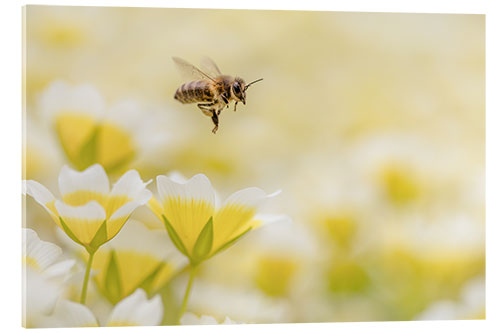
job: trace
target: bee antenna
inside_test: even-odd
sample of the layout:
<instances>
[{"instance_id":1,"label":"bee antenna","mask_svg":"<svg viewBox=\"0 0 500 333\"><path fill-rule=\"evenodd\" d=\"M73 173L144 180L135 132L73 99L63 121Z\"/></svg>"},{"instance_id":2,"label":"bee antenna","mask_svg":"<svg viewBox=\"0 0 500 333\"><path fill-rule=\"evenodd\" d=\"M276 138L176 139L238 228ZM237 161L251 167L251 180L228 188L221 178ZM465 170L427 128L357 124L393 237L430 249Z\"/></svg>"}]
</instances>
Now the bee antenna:
<instances>
[{"instance_id":1,"label":"bee antenna","mask_svg":"<svg viewBox=\"0 0 500 333\"><path fill-rule=\"evenodd\" d=\"M263 80L263 78L259 78L261 79L258 79L254 81L251 82L245 86L245 90L251 85L255 83Z\"/></svg>"}]
</instances>

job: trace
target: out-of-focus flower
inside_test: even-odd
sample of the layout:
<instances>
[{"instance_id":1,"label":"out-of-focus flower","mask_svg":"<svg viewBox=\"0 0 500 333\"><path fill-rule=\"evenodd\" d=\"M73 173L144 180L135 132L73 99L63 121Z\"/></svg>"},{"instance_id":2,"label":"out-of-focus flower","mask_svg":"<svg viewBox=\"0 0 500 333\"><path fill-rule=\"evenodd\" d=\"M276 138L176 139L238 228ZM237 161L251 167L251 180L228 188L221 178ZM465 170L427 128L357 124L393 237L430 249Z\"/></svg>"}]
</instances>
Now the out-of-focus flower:
<instances>
[{"instance_id":1,"label":"out-of-focus flower","mask_svg":"<svg viewBox=\"0 0 500 333\"><path fill-rule=\"evenodd\" d=\"M181 325L215 325L219 324L219 322L213 317L212 316L202 315L199 317L192 313L185 313L180 320ZM232 320L227 316L226 316L223 322L220 323L221 324L225 325L232 324L242 324L242 322L237 322Z\"/></svg>"},{"instance_id":2,"label":"out-of-focus flower","mask_svg":"<svg viewBox=\"0 0 500 333\"><path fill-rule=\"evenodd\" d=\"M291 280L298 268L296 261L290 258L275 257L271 256L261 257L258 263L255 275L255 279L257 286L270 296L279 296L286 295L289 291Z\"/></svg>"},{"instance_id":3,"label":"out-of-focus flower","mask_svg":"<svg viewBox=\"0 0 500 333\"><path fill-rule=\"evenodd\" d=\"M63 299L60 299L57 303L53 311L50 315L43 317L40 321L39 327L53 328L68 327L95 327L99 326L94 314L84 305Z\"/></svg>"},{"instance_id":4,"label":"out-of-focus flower","mask_svg":"<svg viewBox=\"0 0 500 333\"><path fill-rule=\"evenodd\" d=\"M335 294L355 294L360 293L366 290L370 283L370 278L365 268L354 259L348 258L335 259L328 271L327 276L328 287L331 292Z\"/></svg>"},{"instance_id":5,"label":"out-of-focus flower","mask_svg":"<svg viewBox=\"0 0 500 333\"><path fill-rule=\"evenodd\" d=\"M23 274L24 295L23 304L23 323L25 327L36 327L43 316L49 314L53 309L57 300L64 292L64 284L75 262L74 260L65 260L55 263L63 251L56 245L49 242L41 241L34 230L28 229L23 229Z\"/></svg>"},{"instance_id":6,"label":"out-of-focus flower","mask_svg":"<svg viewBox=\"0 0 500 333\"><path fill-rule=\"evenodd\" d=\"M111 313L106 326L155 326L160 324L163 316L163 305L159 294L148 300L147 295L145 291L141 289L137 289L133 294L124 299L115 306Z\"/></svg>"},{"instance_id":7,"label":"out-of-focus flower","mask_svg":"<svg viewBox=\"0 0 500 333\"><path fill-rule=\"evenodd\" d=\"M467 283L464 287L458 301L446 300L437 301L431 305L414 319L419 320L460 320L483 319L485 318L485 284L483 278L476 278Z\"/></svg>"},{"instance_id":8,"label":"out-of-focus flower","mask_svg":"<svg viewBox=\"0 0 500 333\"><path fill-rule=\"evenodd\" d=\"M137 221L129 221L124 227L117 237L105 245L96 253L92 267L97 273L94 278L99 290L111 303L115 304L139 288L143 289L149 294L153 294L167 282L177 271L183 265L187 264L186 260L173 246L164 231L158 230L150 230Z\"/></svg>"},{"instance_id":9,"label":"out-of-focus flower","mask_svg":"<svg viewBox=\"0 0 500 333\"><path fill-rule=\"evenodd\" d=\"M281 223L272 223L268 227L261 229L249 236L249 242L255 250L251 251L254 257L251 265L253 272L252 277L256 286L263 291L266 295L276 297L286 297L293 298L292 294L297 296L300 299L303 292L303 283L302 278L304 274L310 274L310 265L318 264L317 259L318 252L316 241L310 231L302 225L295 222L288 218L282 219Z\"/></svg>"},{"instance_id":10,"label":"out-of-focus flower","mask_svg":"<svg viewBox=\"0 0 500 333\"><path fill-rule=\"evenodd\" d=\"M67 158L76 169L82 170L98 162L110 173L119 172L140 155L152 149L158 144L166 141L165 131L155 130L154 127L159 125L154 112L149 112L148 117L144 116L144 108L134 101L128 100L118 103L111 107L107 107L104 100L99 91L91 85L85 84L72 86L63 81L54 81L42 94L39 101L40 112L57 134L58 139ZM155 131L155 135L150 134Z\"/></svg>"},{"instance_id":11,"label":"out-of-focus flower","mask_svg":"<svg viewBox=\"0 0 500 333\"><path fill-rule=\"evenodd\" d=\"M109 316L104 326L155 326L160 324L163 314L163 305L159 295L154 296L152 299L148 300L145 292L141 289L137 289L133 294L125 298L114 307ZM44 317L40 322L40 327L88 327L99 326L96 318L92 312L84 305L61 299L58 302L52 314Z\"/></svg>"},{"instance_id":12,"label":"out-of-focus flower","mask_svg":"<svg viewBox=\"0 0 500 333\"><path fill-rule=\"evenodd\" d=\"M42 128L35 119L27 116L25 124L25 134L23 138L23 177L30 179L45 179L48 175L52 175L53 170L59 168L62 163L64 157L60 153L59 148L49 133Z\"/></svg>"},{"instance_id":13,"label":"out-of-focus flower","mask_svg":"<svg viewBox=\"0 0 500 333\"><path fill-rule=\"evenodd\" d=\"M22 228L24 245L22 251L23 249L23 264L36 270L41 271L45 270L50 265L63 253L60 247L52 243L40 240L36 232L28 228Z\"/></svg>"},{"instance_id":14,"label":"out-of-focus flower","mask_svg":"<svg viewBox=\"0 0 500 333\"><path fill-rule=\"evenodd\" d=\"M56 199L49 190L39 183L33 180L24 181L23 191L32 197L47 210L59 227L74 241L83 246L90 252L95 252L97 248L114 237L123 226L135 208L146 203L151 198L151 192L145 188L147 184L142 181L137 171L131 170L125 173L113 186L110 191L108 176L101 165L94 165L81 172L75 171L66 166L61 169L59 176L59 188L62 199Z\"/></svg>"},{"instance_id":15,"label":"out-of-focus flower","mask_svg":"<svg viewBox=\"0 0 500 333\"><path fill-rule=\"evenodd\" d=\"M327 214L320 219L327 231L329 236L333 239L338 248L347 250L351 248L354 239L358 230L358 226L356 218L356 215L352 213L346 209L342 209L344 210L337 211Z\"/></svg>"},{"instance_id":16,"label":"out-of-focus flower","mask_svg":"<svg viewBox=\"0 0 500 333\"><path fill-rule=\"evenodd\" d=\"M460 292L466 283L475 277L484 275L484 233L477 226L475 220L455 218L451 220L425 226L424 222L416 221L412 223L402 224L400 228L393 227L391 231L380 232L381 251L372 253L375 266L377 268L376 275L372 273L383 302L390 300L388 306L394 318L405 320L411 320L429 306L439 300L459 297Z\"/></svg>"},{"instance_id":17,"label":"out-of-focus flower","mask_svg":"<svg viewBox=\"0 0 500 333\"><path fill-rule=\"evenodd\" d=\"M190 312L197 313L201 313L219 318L228 316L233 320L249 323L282 323L290 320L290 305L285 298L268 297L256 288L243 288L240 286L227 286L208 282L200 278L193 287L192 294L190 300Z\"/></svg>"},{"instance_id":18,"label":"out-of-focus flower","mask_svg":"<svg viewBox=\"0 0 500 333\"><path fill-rule=\"evenodd\" d=\"M199 173L186 182L176 182L165 176L157 176L157 183L159 199L152 198L149 202L149 206L158 218L162 219L173 242L179 250L190 259L191 263L195 264L212 256L228 247L250 230L259 226L262 221L255 219L257 207L274 194L268 195L261 189L254 187L244 189L236 192L229 196L220 208L216 208L216 197L215 192L208 178Z\"/></svg>"}]
</instances>

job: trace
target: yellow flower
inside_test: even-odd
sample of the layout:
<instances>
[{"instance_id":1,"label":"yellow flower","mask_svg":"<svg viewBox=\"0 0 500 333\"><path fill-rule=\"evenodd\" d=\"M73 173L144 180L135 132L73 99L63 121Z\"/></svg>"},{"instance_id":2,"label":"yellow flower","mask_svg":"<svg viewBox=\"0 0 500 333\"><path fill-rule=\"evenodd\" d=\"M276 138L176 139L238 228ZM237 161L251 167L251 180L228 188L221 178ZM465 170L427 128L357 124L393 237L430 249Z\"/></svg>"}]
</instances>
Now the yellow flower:
<instances>
[{"instance_id":1,"label":"yellow flower","mask_svg":"<svg viewBox=\"0 0 500 333\"><path fill-rule=\"evenodd\" d=\"M258 206L271 196L276 194L268 195L261 189L254 187L247 188L236 192L229 196L220 208L216 208L216 194L208 178L199 173L186 182L173 180L163 175L157 177L158 199L152 198L148 204L152 211L165 223L168 233L176 247L195 264L212 256L231 245L243 235L250 230L257 227L261 224L260 220L254 219Z\"/></svg>"},{"instance_id":2,"label":"yellow flower","mask_svg":"<svg viewBox=\"0 0 500 333\"><path fill-rule=\"evenodd\" d=\"M147 184L142 181L137 171L131 170L125 173L114 185L110 191L108 178L102 166L97 164L81 172L76 171L66 166L61 169L58 180L61 199L56 199L49 190L39 183L33 180L24 181L23 188L24 192L32 197L47 210L57 224L72 240L86 248L89 253L95 252L97 248L114 237L120 230L128 219L130 215L137 207L146 203L151 198L151 192L145 188Z\"/></svg>"}]
</instances>

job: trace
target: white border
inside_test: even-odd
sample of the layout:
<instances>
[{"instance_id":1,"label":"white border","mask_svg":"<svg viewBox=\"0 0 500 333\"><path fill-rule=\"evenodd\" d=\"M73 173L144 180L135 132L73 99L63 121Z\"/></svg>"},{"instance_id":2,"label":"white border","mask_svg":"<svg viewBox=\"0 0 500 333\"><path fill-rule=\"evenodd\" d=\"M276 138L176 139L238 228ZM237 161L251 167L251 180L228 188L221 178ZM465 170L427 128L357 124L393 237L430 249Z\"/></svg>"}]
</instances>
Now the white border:
<instances>
[{"instance_id":1,"label":"white border","mask_svg":"<svg viewBox=\"0 0 500 333\"><path fill-rule=\"evenodd\" d=\"M482 332L491 331L498 322L500 290L499 257L500 220L498 210L500 203L498 170L500 170L498 142L500 142L498 125L500 108L498 103L499 87L499 69L498 62L500 58L498 46L500 26L500 16L494 1L443 1L437 0L401 1L393 0L328 2L315 0L287 2L286 6L276 0L238 2L234 1L193 1L123 0L11 1L2 1L1 18L2 26L0 39L2 46L1 94L2 98L1 109L2 120L0 132L2 136L1 165L2 178L1 207L3 211L0 231L1 257L0 275L1 307L0 311L2 320L0 324L2 331L12 332L21 329L21 266L18 254L21 244L20 238L21 204L20 184L21 174L21 67L21 6L27 4L98 6L209 8L321 10L379 12L459 13L487 14L486 22L487 64L487 146L487 321L479 321L346 323L318 324L258 325L258 327L241 325L235 331L248 332L258 329L267 329L300 332L307 329L323 331L356 332L419 332L423 331ZM174 332L234 330L236 327L204 326L202 327L172 327L130 328L128 332L159 331L169 330ZM109 328L108 331L116 331L121 328ZM91 329L82 329L86 332L96 332ZM56 330L48 329L43 332L50 332Z\"/></svg>"}]
</instances>

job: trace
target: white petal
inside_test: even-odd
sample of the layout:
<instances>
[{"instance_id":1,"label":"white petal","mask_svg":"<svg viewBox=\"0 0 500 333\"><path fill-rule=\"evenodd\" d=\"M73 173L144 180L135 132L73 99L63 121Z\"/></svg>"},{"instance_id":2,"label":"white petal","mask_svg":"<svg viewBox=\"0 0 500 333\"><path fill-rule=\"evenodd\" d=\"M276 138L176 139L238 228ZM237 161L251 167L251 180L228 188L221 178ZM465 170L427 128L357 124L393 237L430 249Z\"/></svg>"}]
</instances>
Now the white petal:
<instances>
[{"instance_id":1,"label":"white petal","mask_svg":"<svg viewBox=\"0 0 500 333\"><path fill-rule=\"evenodd\" d=\"M145 326L155 326L160 324L163 316L163 307L160 296L158 294L150 300L148 300L145 291L141 289L137 289L133 294L120 301L114 308L111 313L108 323L109 326L118 325L121 323L126 323L130 325Z\"/></svg>"},{"instance_id":2,"label":"white petal","mask_svg":"<svg viewBox=\"0 0 500 333\"><path fill-rule=\"evenodd\" d=\"M117 218L130 215L136 208L147 203L153 194L148 190L147 189L143 189L140 193L136 195L135 200L131 202L129 202L122 206L114 212L110 218L110 220Z\"/></svg>"},{"instance_id":3,"label":"white petal","mask_svg":"<svg viewBox=\"0 0 500 333\"><path fill-rule=\"evenodd\" d=\"M124 100L110 107L106 115L106 120L121 127L132 136L134 141L138 146L140 155L155 150L154 147L163 146L171 141L170 139L174 134L164 128L165 114L163 110L138 103L132 100ZM149 117L144 117L145 113ZM150 134L155 132L155 136Z\"/></svg>"},{"instance_id":4,"label":"white petal","mask_svg":"<svg viewBox=\"0 0 500 333\"><path fill-rule=\"evenodd\" d=\"M267 225L268 224L283 223L287 224L292 223L292 221L290 217L286 215L272 214L256 214L254 218L256 220L260 220L263 224Z\"/></svg>"},{"instance_id":5,"label":"white petal","mask_svg":"<svg viewBox=\"0 0 500 333\"><path fill-rule=\"evenodd\" d=\"M71 270L76 264L76 260L72 259L68 259L59 262L50 266L44 271L44 275L48 278L62 278L63 281L70 277Z\"/></svg>"},{"instance_id":6,"label":"white petal","mask_svg":"<svg viewBox=\"0 0 500 333\"><path fill-rule=\"evenodd\" d=\"M41 320L40 327L92 327L98 326L97 320L91 311L84 305L66 300L59 300L56 305L52 314Z\"/></svg>"},{"instance_id":7,"label":"white petal","mask_svg":"<svg viewBox=\"0 0 500 333\"><path fill-rule=\"evenodd\" d=\"M109 219L110 221L113 220L130 215L135 209L141 205L140 203L133 201L125 204L115 211Z\"/></svg>"},{"instance_id":8,"label":"white petal","mask_svg":"<svg viewBox=\"0 0 500 333\"><path fill-rule=\"evenodd\" d=\"M439 301L432 304L427 308L419 315L414 319L419 320L453 320L460 319L458 314L459 310L458 303L452 302L454 301L445 300L443 301Z\"/></svg>"},{"instance_id":9,"label":"white petal","mask_svg":"<svg viewBox=\"0 0 500 333\"><path fill-rule=\"evenodd\" d=\"M244 206L255 207L259 205L265 201L269 197L262 189L255 187L251 187L236 192L229 196L224 202L223 206L230 205L240 205Z\"/></svg>"},{"instance_id":10,"label":"white petal","mask_svg":"<svg viewBox=\"0 0 500 333\"><path fill-rule=\"evenodd\" d=\"M189 302L190 308L197 309L210 309L211 313L218 313L226 315L232 318L237 318L245 322L284 322L288 320L289 304L284 299L272 298L255 289L242 288L208 282L202 279L198 279L193 285ZM177 296L182 297L184 290L178 289Z\"/></svg>"},{"instance_id":11,"label":"white petal","mask_svg":"<svg viewBox=\"0 0 500 333\"><path fill-rule=\"evenodd\" d=\"M109 180L103 167L99 164L95 164L85 170L80 172L72 169L65 165L61 170L59 176L59 188L62 196L63 195L80 190L84 190L102 193L109 193Z\"/></svg>"},{"instance_id":12,"label":"white petal","mask_svg":"<svg viewBox=\"0 0 500 333\"><path fill-rule=\"evenodd\" d=\"M59 80L50 84L46 90L42 93L38 102L38 106L45 119L51 119L61 111L67 111L72 112L85 113L97 118L101 118L104 112L105 104L103 98L97 89L91 85L85 84L76 86L72 86L65 82Z\"/></svg>"},{"instance_id":13,"label":"white petal","mask_svg":"<svg viewBox=\"0 0 500 333\"><path fill-rule=\"evenodd\" d=\"M52 243L40 240L36 232L31 229L23 228L23 238L24 242L23 251L23 257L28 257L35 261L39 269L43 271L59 257L63 253L60 247Z\"/></svg>"},{"instance_id":14,"label":"white petal","mask_svg":"<svg viewBox=\"0 0 500 333\"><path fill-rule=\"evenodd\" d=\"M59 200L56 200L55 205L57 211L62 218L73 218L91 221L99 220L104 221L106 218L106 214L104 208L100 204L95 201L89 201L87 204L79 206L70 206Z\"/></svg>"},{"instance_id":15,"label":"white petal","mask_svg":"<svg viewBox=\"0 0 500 333\"><path fill-rule=\"evenodd\" d=\"M261 250L266 253L281 253L287 256L292 256L296 258L301 258L304 256L311 258L317 258L319 249L316 238L307 227L297 222L293 222L289 216L283 215L257 214L254 219L262 222L262 224L266 224L266 228L259 228L247 236L251 239L251 243Z\"/></svg>"},{"instance_id":16,"label":"white petal","mask_svg":"<svg viewBox=\"0 0 500 333\"><path fill-rule=\"evenodd\" d=\"M106 120L109 120L111 122L116 123L130 133L134 133L138 131L144 121L144 113L140 105L136 102L132 100L124 100L114 105L109 108L106 114Z\"/></svg>"},{"instance_id":17,"label":"white petal","mask_svg":"<svg viewBox=\"0 0 500 333\"><path fill-rule=\"evenodd\" d=\"M226 316L224 321L220 324L228 325L239 324L243 324L242 322L238 322L233 320L227 316Z\"/></svg>"},{"instance_id":18,"label":"white petal","mask_svg":"<svg viewBox=\"0 0 500 333\"><path fill-rule=\"evenodd\" d=\"M53 309L57 300L64 290L62 285L48 279L39 272L27 267L23 275L23 320L24 326L39 326L39 319L44 315L48 315Z\"/></svg>"},{"instance_id":19,"label":"white petal","mask_svg":"<svg viewBox=\"0 0 500 333\"><path fill-rule=\"evenodd\" d=\"M34 198L37 202L41 205L52 215L54 213L49 209L47 208L46 204L51 202L55 200L54 196L52 194L46 187L39 183L33 180L23 180L23 194L27 194Z\"/></svg>"},{"instance_id":20,"label":"white petal","mask_svg":"<svg viewBox=\"0 0 500 333\"><path fill-rule=\"evenodd\" d=\"M161 201L174 197L174 198L179 197L185 199L203 200L214 206L215 204L215 192L208 178L202 174L197 174L186 182L177 182L172 180L165 176L161 175L157 177L157 181L158 191Z\"/></svg>"},{"instance_id":21,"label":"white petal","mask_svg":"<svg viewBox=\"0 0 500 333\"><path fill-rule=\"evenodd\" d=\"M214 317L203 315L199 317L192 313L185 313L180 320L181 325L214 325L218 324L218 323Z\"/></svg>"},{"instance_id":22,"label":"white petal","mask_svg":"<svg viewBox=\"0 0 500 333\"><path fill-rule=\"evenodd\" d=\"M167 176L168 178L173 181L179 183L185 183L189 180L183 174L177 171L172 171L167 174Z\"/></svg>"},{"instance_id":23,"label":"white petal","mask_svg":"<svg viewBox=\"0 0 500 333\"><path fill-rule=\"evenodd\" d=\"M147 182L143 182L139 174L136 170L129 170L114 184L110 194L115 195L125 195L131 198L135 198L143 192L145 188L151 181L151 180Z\"/></svg>"}]
</instances>

